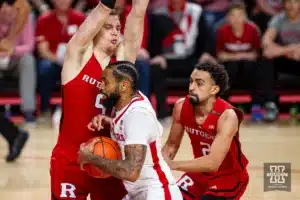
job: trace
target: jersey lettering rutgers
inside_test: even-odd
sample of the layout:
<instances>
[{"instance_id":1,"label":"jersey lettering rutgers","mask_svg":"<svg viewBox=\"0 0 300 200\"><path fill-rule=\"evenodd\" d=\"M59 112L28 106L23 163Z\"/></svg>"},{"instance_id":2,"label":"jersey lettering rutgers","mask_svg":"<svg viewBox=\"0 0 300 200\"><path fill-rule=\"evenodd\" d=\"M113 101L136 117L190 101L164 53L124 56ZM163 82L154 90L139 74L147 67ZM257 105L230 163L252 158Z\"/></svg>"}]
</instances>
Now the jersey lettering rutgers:
<instances>
[{"instance_id":1,"label":"jersey lettering rutgers","mask_svg":"<svg viewBox=\"0 0 300 200\"><path fill-rule=\"evenodd\" d=\"M229 197L234 200L238 199L243 193L248 183L248 174L246 168L248 161L242 152L239 140L239 132L237 132L232 142L229 150L219 169L215 172L205 173L185 173L177 183L181 188L186 199L192 199L205 194L210 194L212 195ZM240 123L243 118L242 112L220 98L217 98L212 111L207 117L203 124L199 125L196 122L193 105L189 103L189 98L185 98L182 106L180 122L184 127L189 136L195 158L208 155L210 151L210 148L214 140L217 133L217 122L222 113L227 109L233 109L236 113Z\"/></svg>"},{"instance_id":2,"label":"jersey lettering rutgers","mask_svg":"<svg viewBox=\"0 0 300 200\"><path fill-rule=\"evenodd\" d=\"M109 114L110 111L105 109L103 105L100 92L101 84L102 68L93 54L90 59L78 75L73 80L62 86L62 93L63 97L62 104L62 113L60 125L60 131L57 143L52 153L50 175L51 173L51 186L52 198L53 200L70 198L72 199L85 200L89 193L92 200L100 200L111 199L120 200L125 196L126 191L121 180L115 178L101 179L97 179L89 176L86 172L81 170L77 162L77 153L81 144L89 140L94 137L101 135L106 136L110 136L109 127L99 132L97 131L93 132L88 130L87 126L91 119L98 114Z\"/></svg>"},{"instance_id":3,"label":"jersey lettering rutgers","mask_svg":"<svg viewBox=\"0 0 300 200\"><path fill-rule=\"evenodd\" d=\"M62 146L65 150L64 152L68 154L68 158L72 161L77 161L77 152L81 143L85 142L94 137L100 135L98 134L109 136L109 129L105 130L100 133L98 132L92 132L87 129L87 125L94 116L100 113L105 115L106 109L102 105L101 99L102 95L100 93L101 83L102 69L100 65L93 54L91 58L76 78L66 84L62 86L62 96L63 100L62 105L62 115L60 125L60 132L58 140L57 146Z\"/></svg>"}]
</instances>

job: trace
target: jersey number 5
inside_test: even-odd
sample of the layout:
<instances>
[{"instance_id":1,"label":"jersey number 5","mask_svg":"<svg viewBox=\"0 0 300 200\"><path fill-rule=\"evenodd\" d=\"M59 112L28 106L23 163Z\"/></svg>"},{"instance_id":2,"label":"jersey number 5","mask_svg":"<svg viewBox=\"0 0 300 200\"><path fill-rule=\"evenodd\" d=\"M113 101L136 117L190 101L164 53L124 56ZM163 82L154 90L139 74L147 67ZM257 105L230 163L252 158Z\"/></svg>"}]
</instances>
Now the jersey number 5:
<instances>
[{"instance_id":1,"label":"jersey number 5","mask_svg":"<svg viewBox=\"0 0 300 200\"><path fill-rule=\"evenodd\" d=\"M102 94L98 94L96 98L95 107L101 109L100 114L105 115L106 113L106 109L103 105L102 103L104 95Z\"/></svg>"},{"instance_id":2,"label":"jersey number 5","mask_svg":"<svg viewBox=\"0 0 300 200\"><path fill-rule=\"evenodd\" d=\"M200 144L202 148L202 155L204 156L209 154L210 150L210 144L202 142L200 142Z\"/></svg>"}]
</instances>

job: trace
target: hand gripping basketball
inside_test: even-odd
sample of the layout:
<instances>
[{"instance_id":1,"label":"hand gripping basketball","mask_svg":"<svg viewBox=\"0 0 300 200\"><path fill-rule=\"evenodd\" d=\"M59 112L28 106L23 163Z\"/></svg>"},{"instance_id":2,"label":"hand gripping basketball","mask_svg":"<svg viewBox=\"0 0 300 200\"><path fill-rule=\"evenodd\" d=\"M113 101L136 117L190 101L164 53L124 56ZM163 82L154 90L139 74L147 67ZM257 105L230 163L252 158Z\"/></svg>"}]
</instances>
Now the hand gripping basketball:
<instances>
[{"instance_id":1,"label":"hand gripping basketball","mask_svg":"<svg viewBox=\"0 0 300 200\"><path fill-rule=\"evenodd\" d=\"M98 137L96 137L91 139L85 143L81 144L80 149L78 153L78 163L80 164L80 168L85 171L91 176L97 178L107 178L111 176L110 174L102 170L93 164L92 160L96 158L110 160L118 160L122 159L121 149L120 148L118 144L110 138L102 136Z\"/></svg>"},{"instance_id":2,"label":"hand gripping basketball","mask_svg":"<svg viewBox=\"0 0 300 200\"><path fill-rule=\"evenodd\" d=\"M112 127L113 120L112 122L112 118L102 115L97 115L97 117L96 115L88 125L88 129L92 131L97 131L95 130L99 131L104 128L104 124L107 123L105 124L110 124Z\"/></svg>"}]
</instances>

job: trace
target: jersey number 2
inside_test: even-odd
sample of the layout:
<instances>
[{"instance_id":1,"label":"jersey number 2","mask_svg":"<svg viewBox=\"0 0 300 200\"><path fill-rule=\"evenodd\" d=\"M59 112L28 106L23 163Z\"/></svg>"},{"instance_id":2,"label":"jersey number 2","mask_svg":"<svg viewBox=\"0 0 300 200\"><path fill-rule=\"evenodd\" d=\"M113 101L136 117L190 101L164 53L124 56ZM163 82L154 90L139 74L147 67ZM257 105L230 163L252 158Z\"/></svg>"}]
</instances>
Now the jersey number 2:
<instances>
[{"instance_id":1,"label":"jersey number 2","mask_svg":"<svg viewBox=\"0 0 300 200\"><path fill-rule=\"evenodd\" d=\"M98 94L96 98L95 107L101 109L101 114L104 115L106 114L106 109L103 105L102 103L104 95L102 94Z\"/></svg>"},{"instance_id":2,"label":"jersey number 2","mask_svg":"<svg viewBox=\"0 0 300 200\"><path fill-rule=\"evenodd\" d=\"M211 148L210 144L202 142L200 142L200 144L202 148L202 154L203 156L208 155L210 151L210 146Z\"/></svg>"}]
</instances>

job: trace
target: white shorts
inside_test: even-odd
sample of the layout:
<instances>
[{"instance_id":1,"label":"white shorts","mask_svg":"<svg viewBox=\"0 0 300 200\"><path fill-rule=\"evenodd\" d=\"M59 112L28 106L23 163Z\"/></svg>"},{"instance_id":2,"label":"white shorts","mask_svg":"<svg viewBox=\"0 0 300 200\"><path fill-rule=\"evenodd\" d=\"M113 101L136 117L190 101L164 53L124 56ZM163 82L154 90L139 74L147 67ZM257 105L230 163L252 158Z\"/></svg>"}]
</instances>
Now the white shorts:
<instances>
[{"instance_id":1,"label":"white shorts","mask_svg":"<svg viewBox=\"0 0 300 200\"><path fill-rule=\"evenodd\" d=\"M163 188L149 188L148 190L140 192L134 196L130 196L129 194L124 197L123 200L165 200L165 192ZM183 200L182 194L181 193L177 185L170 185L169 188L171 196L171 200Z\"/></svg>"}]
</instances>

